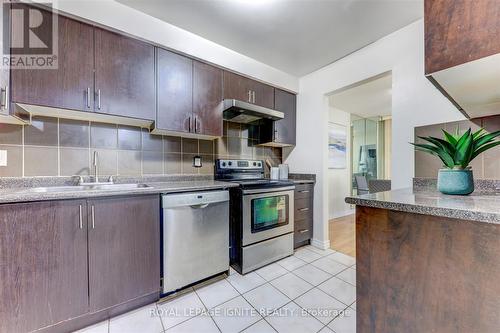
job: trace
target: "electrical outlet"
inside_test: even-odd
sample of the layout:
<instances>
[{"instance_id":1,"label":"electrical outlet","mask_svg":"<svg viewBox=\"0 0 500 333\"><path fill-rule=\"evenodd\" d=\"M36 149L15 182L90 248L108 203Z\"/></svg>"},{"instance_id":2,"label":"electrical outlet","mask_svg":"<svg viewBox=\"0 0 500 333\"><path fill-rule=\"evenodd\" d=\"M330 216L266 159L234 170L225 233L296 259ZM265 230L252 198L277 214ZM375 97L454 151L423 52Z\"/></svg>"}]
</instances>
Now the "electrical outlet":
<instances>
[{"instance_id":1,"label":"electrical outlet","mask_svg":"<svg viewBox=\"0 0 500 333\"><path fill-rule=\"evenodd\" d=\"M193 159L193 167L197 168L201 168L202 166L202 160L201 156L194 156Z\"/></svg>"},{"instance_id":2,"label":"electrical outlet","mask_svg":"<svg viewBox=\"0 0 500 333\"><path fill-rule=\"evenodd\" d=\"M7 150L0 150L0 167L3 166L7 166Z\"/></svg>"}]
</instances>

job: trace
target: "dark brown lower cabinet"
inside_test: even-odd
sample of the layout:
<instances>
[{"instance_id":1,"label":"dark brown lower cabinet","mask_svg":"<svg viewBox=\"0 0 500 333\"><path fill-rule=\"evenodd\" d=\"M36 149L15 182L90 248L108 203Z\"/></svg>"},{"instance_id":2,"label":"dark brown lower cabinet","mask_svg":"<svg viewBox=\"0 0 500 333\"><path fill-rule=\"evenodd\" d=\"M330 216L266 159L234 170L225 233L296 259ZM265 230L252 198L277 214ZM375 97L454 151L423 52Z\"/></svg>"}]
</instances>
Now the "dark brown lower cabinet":
<instances>
[{"instance_id":1,"label":"dark brown lower cabinet","mask_svg":"<svg viewBox=\"0 0 500 333\"><path fill-rule=\"evenodd\" d=\"M310 240L313 236L313 207L314 187L314 183L302 183L296 185L294 196L294 248L309 244Z\"/></svg>"},{"instance_id":2,"label":"dark brown lower cabinet","mask_svg":"<svg viewBox=\"0 0 500 333\"><path fill-rule=\"evenodd\" d=\"M87 228L85 216L85 200L8 204L0 205L0 332L27 332L85 314L88 310ZM80 207L82 211L82 219L80 223Z\"/></svg>"},{"instance_id":3,"label":"dark brown lower cabinet","mask_svg":"<svg viewBox=\"0 0 500 333\"><path fill-rule=\"evenodd\" d=\"M160 238L159 227L160 200L159 195L105 198L89 200L68 200L0 205L0 332L28 332L36 330L43 332L63 332L72 331L157 300L160 288Z\"/></svg>"},{"instance_id":4,"label":"dark brown lower cabinet","mask_svg":"<svg viewBox=\"0 0 500 333\"><path fill-rule=\"evenodd\" d=\"M88 200L89 218L89 265L90 311L97 311L136 298L159 291L160 285L160 278L159 211L159 196L128 197Z\"/></svg>"}]
</instances>

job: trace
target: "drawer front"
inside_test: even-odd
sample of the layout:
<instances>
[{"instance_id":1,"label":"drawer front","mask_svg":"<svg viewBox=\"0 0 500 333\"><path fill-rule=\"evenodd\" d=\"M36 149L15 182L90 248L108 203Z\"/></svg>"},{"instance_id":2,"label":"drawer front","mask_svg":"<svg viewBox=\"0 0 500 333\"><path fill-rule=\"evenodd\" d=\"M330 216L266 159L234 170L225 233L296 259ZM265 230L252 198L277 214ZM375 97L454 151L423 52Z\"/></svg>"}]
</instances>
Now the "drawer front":
<instances>
[{"instance_id":1,"label":"drawer front","mask_svg":"<svg viewBox=\"0 0 500 333\"><path fill-rule=\"evenodd\" d=\"M294 218L295 220L310 219L312 220L313 212L313 203L312 199L306 198L307 199L303 199L295 200L295 213Z\"/></svg>"},{"instance_id":2,"label":"drawer front","mask_svg":"<svg viewBox=\"0 0 500 333\"><path fill-rule=\"evenodd\" d=\"M295 199L299 199L308 198L313 196L314 185L312 184L296 184L295 193Z\"/></svg>"},{"instance_id":3,"label":"drawer front","mask_svg":"<svg viewBox=\"0 0 500 333\"><path fill-rule=\"evenodd\" d=\"M312 224L312 220L299 220L301 221L296 221L294 235L294 244L296 244L312 238L312 231L313 233Z\"/></svg>"}]
</instances>

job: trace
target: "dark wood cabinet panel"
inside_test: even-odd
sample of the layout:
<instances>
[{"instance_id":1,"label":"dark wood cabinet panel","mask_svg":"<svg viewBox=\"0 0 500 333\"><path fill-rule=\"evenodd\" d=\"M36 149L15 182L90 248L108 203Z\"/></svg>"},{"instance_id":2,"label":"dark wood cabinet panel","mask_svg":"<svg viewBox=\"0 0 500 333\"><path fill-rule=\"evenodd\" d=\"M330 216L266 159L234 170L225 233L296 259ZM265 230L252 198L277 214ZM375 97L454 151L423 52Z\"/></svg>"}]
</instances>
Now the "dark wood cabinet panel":
<instances>
[{"instance_id":1,"label":"dark wood cabinet panel","mask_svg":"<svg viewBox=\"0 0 500 333\"><path fill-rule=\"evenodd\" d=\"M160 242L159 224L160 200L158 195L112 198L94 200L88 201L89 227L89 282L90 306L92 312L159 291L160 287Z\"/></svg>"},{"instance_id":2,"label":"dark wood cabinet panel","mask_svg":"<svg viewBox=\"0 0 500 333\"><path fill-rule=\"evenodd\" d=\"M156 107L155 98L155 75L154 46L141 41L95 27L95 94L94 112L150 120L154 120Z\"/></svg>"},{"instance_id":3,"label":"dark wood cabinet panel","mask_svg":"<svg viewBox=\"0 0 500 333\"><path fill-rule=\"evenodd\" d=\"M314 183L303 183L301 184L297 184L294 193L294 247L296 248L310 243L310 240L313 236L313 215L314 193Z\"/></svg>"},{"instance_id":4,"label":"dark wood cabinet panel","mask_svg":"<svg viewBox=\"0 0 500 333\"><path fill-rule=\"evenodd\" d=\"M296 145L296 95L284 91L279 89L275 89L274 94L275 105L275 109L284 113L284 119L274 122L274 142L283 144L292 145Z\"/></svg>"},{"instance_id":5,"label":"dark wood cabinet panel","mask_svg":"<svg viewBox=\"0 0 500 333\"><path fill-rule=\"evenodd\" d=\"M93 107L94 59L94 44L93 27L83 23L58 15L57 58L57 69L12 69L12 101L14 102L85 111L91 111ZM37 34L52 36L52 29L38 29ZM45 17L53 14L40 9ZM26 5L21 6L27 10L31 7ZM19 26L20 23L13 22L13 26ZM21 18L22 16L16 16L12 19Z\"/></svg>"},{"instance_id":6,"label":"dark wood cabinet panel","mask_svg":"<svg viewBox=\"0 0 500 333\"><path fill-rule=\"evenodd\" d=\"M268 85L256 81L228 71L224 71L224 99L235 99L254 104L273 109L274 107L274 88Z\"/></svg>"},{"instance_id":7,"label":"dark wood cabinet panel","mask_svg":"<svg viewBox=\"0 0 500 333\"><path fill-rule=\"evenodd\" d=\"M196 120L195 132L201 134L215 136L223 136L222 94L223 88L223 70L194 60L193 67L193 113Z\"/></svg>"},{"instance_id":8,"label":"dark wood cabinet panel","mask_svg":"<svg viewBox=\"0 0 500 333\"><path fill-rule=\"evenodd\" d=\"M192 119L193 105L193 61L189 58L158 48L157 51L157 74L158 106L156 124L155 126L160 129L181 132L189 132L194 129L194 124Z\"/></svg>"},{"instance_id":9,"label":"dark wood cabinet panel","mask_svg":"<svg viewBox=\"0 0 500 333\"><path fill-rule=\"evenodd\" d=\"M482 0L478 1L462 0L425 0L425 73L430 74L454 66L495 54L500 53L500 7L498 0Z\"/></svg>"},{"instance_id":10,"label":"dark wood cabinet panel","mask_svg":"<svg viewBox=\"0 0 500 333\"><path fill-rule=\"evenodd\" d=\"M27 332L84 314L88 311L87 231L87 225L85 213L85 200L59 201L0 205L0 309L0 332ZM80 223L80 207L82 211L82 219Z\"/></svg>"},{"instance_id":11,"label":"dark wood cabinet panel","mask_svg":"<svg viewBox=\"0 0 500 333\"><path fill-rule=\"evenodd\" d=\"M451 333L488 332L498 332L500 321L498 314L500 307L500 285L495 277L500 276L500 261L497 256L500 251L500 225L496 224L455 219L357 206L356 211L357 328L358 332L412 333L429 332Z\"/></svg>"}]
</instances>

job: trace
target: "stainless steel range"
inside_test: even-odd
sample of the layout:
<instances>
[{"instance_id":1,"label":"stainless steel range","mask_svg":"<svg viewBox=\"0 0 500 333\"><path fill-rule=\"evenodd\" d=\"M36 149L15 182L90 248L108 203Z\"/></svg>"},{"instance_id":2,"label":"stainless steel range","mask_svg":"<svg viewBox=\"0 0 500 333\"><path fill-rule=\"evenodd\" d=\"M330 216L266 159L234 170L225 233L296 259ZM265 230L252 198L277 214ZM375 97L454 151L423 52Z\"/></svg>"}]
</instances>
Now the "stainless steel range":
<instances>
[{"instance_id":1,"label":"stainless steel range","mask_svg":"<svg viewBox=\"0 0 500 333\"><path fill-rule=\"evenodd\" d=\"M230 190L230 249L231 264L236 270L243 274L285 257L293 254L294 208L294 182L282 180L270 180L264 178L264 162L257 160L237 160L217 159L215 169L215 179L220 180L235 182L240 186Z\"/></svg>"}]
</instances>

